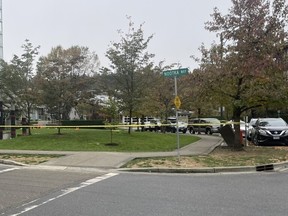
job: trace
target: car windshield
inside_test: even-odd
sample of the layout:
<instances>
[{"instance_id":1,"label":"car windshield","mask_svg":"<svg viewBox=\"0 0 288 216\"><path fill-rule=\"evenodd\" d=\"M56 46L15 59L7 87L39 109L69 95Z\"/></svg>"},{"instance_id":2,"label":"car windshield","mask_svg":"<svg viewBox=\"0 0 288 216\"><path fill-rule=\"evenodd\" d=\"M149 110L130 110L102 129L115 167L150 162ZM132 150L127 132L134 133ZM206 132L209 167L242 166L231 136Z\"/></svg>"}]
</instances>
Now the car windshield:
<instances>
[{"instance_id":1,"label":"car windshield","mask_svg":"<svg viewBox=\"0 0 288 216\"><path fill-rule=\"evenodd\" d=\"M250 126L255 125L256 121L258 120L256 119L251 119L249 123L249 125L252 125Z\"/></svg>"},{"instance_id":2,"label":"car windshield","mask_svg":"<svg viewBox=\"0 0 288 216\"><path fill-rule=\"evenodd\" d=\"M217 119L205 119L207 122L216 124L220 124L220 121Z\"/></svg>"},{"instance_id":3,"label":"car windshield","mask_svg":"<svg viewBox=\"0 0 288 216\"><path fill-rule=\"evenodd\" d=\"M287 126L286 122L284 120L280 119L269 119L267 120L263 120L259 122L259 126L267 127L268 126L277 126L275 127L283 126Z\"/></svg>"}]
</instances>

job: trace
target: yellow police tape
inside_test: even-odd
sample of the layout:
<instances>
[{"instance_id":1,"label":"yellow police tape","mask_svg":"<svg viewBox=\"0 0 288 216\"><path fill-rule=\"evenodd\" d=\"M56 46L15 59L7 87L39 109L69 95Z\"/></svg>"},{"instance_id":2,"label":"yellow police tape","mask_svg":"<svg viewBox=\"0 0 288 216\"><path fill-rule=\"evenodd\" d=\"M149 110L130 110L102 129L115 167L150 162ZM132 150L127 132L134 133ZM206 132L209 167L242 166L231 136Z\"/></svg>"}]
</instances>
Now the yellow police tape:
<instances>
[{"instance_id":1,"label":"yellow police tape","mask_svg":"<svg viewBox=\"0 0 288 216\"><path fill-rule=\"evenodd\" d=\"M143 127L160 126L158 127L165 126L177 126L177 124L175 123L173 124L158 124L160 125L154 124L144 124L146 125L140 124L130 124L132 125L127 124L109 125L77 125L73 126L53 125L0 125L0 128L104 128L123 127ZM187 124L187 126L211 126L215 125L219 126L219 123L194 123L192 124ZM222 126L229 124L240 124L240 122L228 122L224 123L221 123Z\"/></svg>"}]
</instances>

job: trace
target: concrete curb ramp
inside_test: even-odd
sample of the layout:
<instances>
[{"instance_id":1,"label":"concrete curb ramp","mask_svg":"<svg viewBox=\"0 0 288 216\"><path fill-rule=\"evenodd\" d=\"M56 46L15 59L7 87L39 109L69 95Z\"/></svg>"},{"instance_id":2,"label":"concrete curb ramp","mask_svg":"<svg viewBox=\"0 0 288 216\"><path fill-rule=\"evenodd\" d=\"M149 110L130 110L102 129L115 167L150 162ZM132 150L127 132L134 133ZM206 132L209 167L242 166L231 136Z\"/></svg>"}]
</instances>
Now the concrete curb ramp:
<instances>
[{"instance_id":1,"label":"concrete curb ramp","mask_svg":"<svg viewBox=\"0 0 288 216\"><path fill-rule=\"evenodd\" d=\"M26 164L20 163L12 160L8 160L0 159L0 164L10 165L19 166L28 166Z\"/></svg>"}]
</instances>

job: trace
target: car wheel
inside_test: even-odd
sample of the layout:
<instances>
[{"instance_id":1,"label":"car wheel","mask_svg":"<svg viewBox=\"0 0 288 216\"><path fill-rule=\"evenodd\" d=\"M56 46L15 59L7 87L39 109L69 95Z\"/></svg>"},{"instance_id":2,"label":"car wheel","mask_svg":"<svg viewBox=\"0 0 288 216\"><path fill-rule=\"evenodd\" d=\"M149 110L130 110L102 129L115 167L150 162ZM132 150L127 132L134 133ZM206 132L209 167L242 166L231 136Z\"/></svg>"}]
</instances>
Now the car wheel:
<instances>
[{"instance_id":1,"label":"car wheel","mask_svg":"<svg viewBox=\"0 0 288 216\"><path fill-rule=\"evenodd\" d=\"M192 128L189 128L190 135L191 134L195 134L195 132L194 128L190 127Z\"/></svg>"},{"instance_id":2,"label":"car wheel","mask_svg":"<svg viewBox=\"0 0 288 216\"><path fill-rule=\"evenodd\" d=\"M205 135L206 134L207 134L211 135L212 133L211 129L206 129Z\"/></svg>"},{"instance_id":3,"label":"car wheel","mask_svg":"<svg viewBox=\"0 0 288 216\"><path fill-rule=\"evenodd\" d=\"M248 135L247 138L248 141L252 141L251 136L252 135Z\"/></svg>"},{"instance_id":4,"label":"car wheel","mask_svg":"<svg viewBox=\"0 0 288 216\"><path fill-rule=\"evenodd\" d=\"M257 135L254 135L253 139L253 143L258 146L259 146L258 137Z\"/></svg>"}]
</instances>

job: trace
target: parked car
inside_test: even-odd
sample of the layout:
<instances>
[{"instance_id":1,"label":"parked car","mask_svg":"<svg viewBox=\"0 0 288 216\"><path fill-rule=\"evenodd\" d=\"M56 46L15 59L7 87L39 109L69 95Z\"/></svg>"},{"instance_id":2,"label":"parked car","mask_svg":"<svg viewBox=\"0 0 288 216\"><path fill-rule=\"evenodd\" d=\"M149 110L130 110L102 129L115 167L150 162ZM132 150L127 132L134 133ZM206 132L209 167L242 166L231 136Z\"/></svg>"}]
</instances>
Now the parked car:
<instances>
[{"instance_id":1,"label":"parked car","mask_svg":"<svg viewBox=\"0 0 288 216\"><path fill-rule=\"evenodd\" d=\"M175 133L177 132L177 122L175 117L175 119L169 118L169 119L165 128L166 128L166 132L170 132ZM187 131L188 124L184 122L180 121L178 121L178 128L179 132L186 133Z\"/></svg>"},{"instance_id":2,"label":"parked car","mask_svg":"<svg viewBox=\"0 0 288 216\"><path fill-rule=\"evenodd\" d=\"M196 118L198 119L193 119L189 121L189 125L188 128L190 133L193 134L197 133L199 134L203 133L208 134L218 133L221 125L221 123L218 119L214 118Z\"/></svg>"},{"instance_id":3,"label":"parked car","mask_svg":"<svg viewBox=\"0 0 288 216\"><path fill-rule=\"evenodd\" d=\"M241 132L243 138L247 137L246 136L247 133L248 135L248 123L247 125L244 121L240 120L240 132ZM232 125L231 126L234 131L234 124L239 124L239 123L237 123L232 120L228 121L226 124Z\"/></svg>"},{"instance_id":4,"label":"parked car","mask_svg":"<svg viewBox=\"0 0 288 216\"><path fill-rule=\"evenodd\" d=\"M155 131L156 132L160 130L161 128L161 121L158 119L153 119L151 120L150 121L150 122L148 130L151 131Z\"/></svg>"},{"instance_id":5,"label":"parked car","mask_svg":"<svg viewBox=\"0 0 288 216\"><path fill-rule=\"evenodd\" d=\"M252 139L252 132L254 135L253 129L254 131L255 124L257 120L257 118L254 118L250 119L250 120L248 124L247 137L247 138L250 142Z\"/></svg>"},{"instance_id":6,"label":"parked car","mask_svg":"<svg viewBox=\"0 0 288 216\"><path fill-rule=\"evenodd\" d=\"M256 121L253 134L252 135L252 140L255 145L288 145L288 126L286 122L281 118L261 118Z\"/></svg>"}]
</instances>

